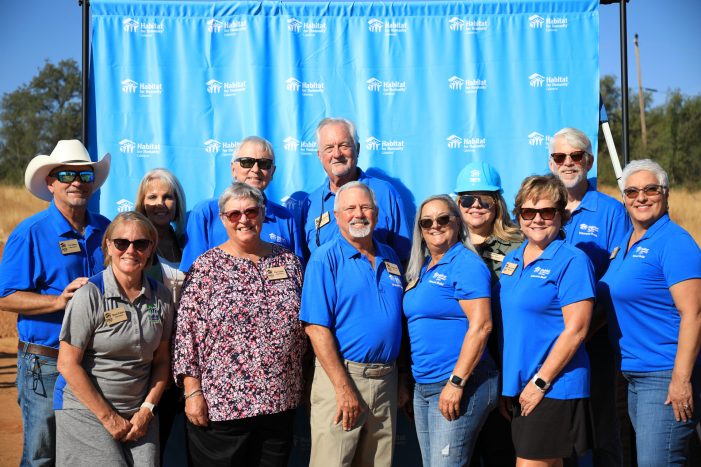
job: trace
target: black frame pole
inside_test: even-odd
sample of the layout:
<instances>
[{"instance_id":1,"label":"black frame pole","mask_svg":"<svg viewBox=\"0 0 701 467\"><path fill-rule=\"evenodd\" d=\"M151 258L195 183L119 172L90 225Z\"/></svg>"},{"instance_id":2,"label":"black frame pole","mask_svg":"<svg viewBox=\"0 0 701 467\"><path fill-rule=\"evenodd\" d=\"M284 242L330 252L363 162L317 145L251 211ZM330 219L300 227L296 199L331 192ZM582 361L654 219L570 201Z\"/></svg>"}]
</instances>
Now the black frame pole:
<instances>
[{"instance_id":1,"label":"black frame pole","mask_svg":"<svg viewBox=\"0 0 701 467\"><path fill-rule=\"evenodd\" d=\"M82 141L84 146L88 147L88 125L89 89L89 8L89 0L79 0L79 5L82 6Z\"/></svg>"},{"instance_id":2,"label":"black frame pole","mask_svg":"<svg viewBox=\"0 0 701 467\"><path fill-rule=\"evenodd\" d=\"M626 0L620 0L620 37L621 59L621 91L622 113L622 142L623 166L627 165L629 158L629 142L628 133L629 129L628 108L628 79L627 44L627 27Z\"/></svg>"}]
</instances>

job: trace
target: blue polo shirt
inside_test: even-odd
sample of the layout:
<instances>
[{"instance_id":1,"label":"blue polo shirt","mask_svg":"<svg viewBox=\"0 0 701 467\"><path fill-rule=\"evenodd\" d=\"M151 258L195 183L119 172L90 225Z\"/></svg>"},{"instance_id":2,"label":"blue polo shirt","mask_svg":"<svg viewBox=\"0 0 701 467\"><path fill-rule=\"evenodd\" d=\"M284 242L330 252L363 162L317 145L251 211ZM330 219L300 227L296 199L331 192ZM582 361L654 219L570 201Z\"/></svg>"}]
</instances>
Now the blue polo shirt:
<instances>
[{"instance_id":1,"label":"blue polo shirt","mask_svg":"<svg viewBox=\"0 0 701 467\"><path fill-rule=\"evenodd\" d=\"M190 211L187 222L187 241L183 251L180 270L184 272L188 272L192 264L202 253L227 241L229 237L219 215L218 198L213 198L199 203ZM290 211L286 208L267 199L266 200L266 215L262 226L261 239L265 241L279 245L291 251L301 258L303 257L299 230Z\"/></svg>"},{"instance_id":2,"label":"blue polo shirt","mask_svg":"<svg viewBox=\"0 0 701 467\"><path fill-rule=\"evenodd\" d=\"M566 241L584 251L593 263L596 280L600 279L606 271L609 263L609 259L615 247L619 245L630 224L626 211L622 203L607 195L599 192L590 184L588 189L580 204L572 213L571 218L564 227L566 234Z\"/></svg>"},{"instance_id":3,"label":"blue polo shirt","mask_svg":"<svg viewBox=\"0 0 701 467\"><path fill-rule=\"evenodd\" d=\"M665 214L626 252L632 229L630 229L620 245L620 249L597 288L598 298L609 303L609 336L615 349L619 351L621 358L621 369L625 371L648 372L672 369L677 351L680 317L669 289L673 285L686 280L701 278L701 252L692 237ZM701 352L697 358L697 364L701 364Z\"/></svg>"},{"instance_id":4,"label":"blue polo shirt","mask_svg":"<svg viewBox=\"0 0 701 467\"><path fill-rule=\"evenodd\" d=\"M485 263L474 253L458 242L449 249L436 265L427 270L428 257L423 266L417 283L404 294L404 313L407 318L408 330L411 347L412 373L417 382L424 384L442 381L448 378L453 371L462 347L469 323L459 301L491 297L491 274ZM488 352L485 350L482 359Z\"/></svg>"},{"instance_id":5,"label":"blue polo shirt","mask_svg":"<svg viewBox=\"0 0 701 467\"><path fill-rule=\"evenodd\" d=\"M379 209L378 214L378 221L374 231L374 238L380 242L389 245L395 250L402 261L409 260L411 245L411 231L410 220L406 212L400 196L396 189L388 182L368 175L358 168L359 176L358 180L371 188L375 195ZM309 254L338 235L338 228L334 214L335 193L331 192L329 188L329 180L327 176L323 184L315 190L311 192L301 204L301 216L304 229L304 240ZM318 228L318 246L317 243L317 230L315 220L328 215L329 222Z\"/></svg>"},{"instance_id":6,"label":"blue polo shirt","mask_svg":"<svg viewBox=\"0 0 701 467\"><path fill-rule=\"evenodd\" d=\"M394 251L386 245L374 240L376 258L374 270L370 261L348 242L341 234L334 239L323 245L313 253L307 265L302 293L300 320L329 328L336 338L341 358L362 363L389 363L395 360L399 353L401 341L403 281L401 275L390 274L386 262L392 263L400 269L399 259Z\"/></svg>"},{"instance_id":7,"label":"blue polo shirt","mask_svg":"<svg viewBox=\"0 0 701 467\"><path fill-rule=\"evenodd\" d=\"M539 257L523 268L523 255L527 241L518 249L508 254L504 260L498 288L503 328L503 396L514 396L519 395L545 361L555 342L565 328L562 310L564 306L594 297L594 279L592 263L583 252L559 239L555 239ZM582 344L570 361L555 379L547 393L547 397L555 399L572 399L589 397L589 361L585 348ZM510 262L517 266L511 275L505 274L504 270Z\"/></svg>"},{"instance_id":8,"label":"blue polo shirt","mask_svg":"<svg viewBox=\"0 0 701 467\"><path fill-rule=\"evenodd\" d=\"M44 295L60 295L68 284L79 277L90 277L104 269L104 259L101 247L101 243L104 232L109 224L109 220L98 214L87 212L87 224L84 235L75 231L63 216L52 201L46 210L40 212L21 222L11 234L5 247L0 265L0 296L4 297L18 291L32 292ZM52 313L30 316L19 314L17 321L19 340L55 348L59 346L59 334L64 314L63 310ZM81 248L79 252L63 254L58 242L76 240Z\"/></svg>"}]
</instances>

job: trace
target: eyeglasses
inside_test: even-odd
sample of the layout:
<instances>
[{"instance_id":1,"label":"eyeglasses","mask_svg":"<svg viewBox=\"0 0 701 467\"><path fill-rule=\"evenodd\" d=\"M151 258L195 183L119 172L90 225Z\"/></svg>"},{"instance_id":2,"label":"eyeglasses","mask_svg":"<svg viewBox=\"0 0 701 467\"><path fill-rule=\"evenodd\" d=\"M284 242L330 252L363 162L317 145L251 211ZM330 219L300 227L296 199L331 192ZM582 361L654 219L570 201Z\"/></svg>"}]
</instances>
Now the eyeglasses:
<instances>
[{"instance_id":1,"label":"eyeglasses","mask_svg":"<svg viewBox=\"0 0 701 467\"><path fill-rule=\"evenodd\" d=\"M52 177L56 178L59 182L64 183L70 183L74 182L77 178L83 183L90 183L94 182L95 176L93 171L60 171L49 175Z\"/></svg>"},{"instance_id":2,"label":"eyeglasses","mask_svg":"<svg viewBox=\"0 0 701 467\"><path fill-rule=\"evenodd\" d=\"M460 206L464 208L471 208L476 200L478 201L479 207L483 209L490 209L495 203L494 198L489 195L462 195L459 200Z\"/></svg>"},{"instance_id":3,"label":"eyeglasses","mask_svg":"<svg viewBox=\"0 0 701 467\"><path fill-rule=\"evenodd\" d=\"M419 220L419 225L422 229L426 230L431 228L435 222L441 227L446 225L452 220L454 216L450 215L443 215L434 219L430 218L424 218Z\"/></svg>"},{"instance_id":4,"label":"eyeglasses","mask_svg":"<svg viewBox=\"0 0 701 467\"><path fill-rule=\"evenodd\" d=\"M652 184L644 187L640 189L636 187L628 187L623 190L623 194L629 199L636 199L641 191L648 197L656 197L661 195L664 193L665 187L661 185Z\"/></svg>"},{"instance_id":5,"label":"eyeglasses","mask_svg":"<svg viewBox=\"0 0 701 467\"><path fill-rule=\"evenodd\" d=\"M237 223L243 214L249 220L257 218L260 212L260 207L252 207L244 210L245 211L233 210L221 213L225 217L232 223Z\"/></svg>"},{"instance_id":6,"label":"eyeglasses","mask_svg":"<svg viewBox=\"0 0 701 467\"><path fill-rule=\"evenodd\" d=\"M145 251L151 244L151 240L147 239L138 239L133 241L126 239L116 238L111 240L111 242L117 250L123 252L129 249L130 245L134 244L133 245L135 250L141 252Z\"/></svg>"},{"instance_id":7,"label":"eyeglasses","mask_svg":"<svg viewBox=\"0 0 701 467\"><path fill-rule=\"evenodd\" d=\"M568 155L574 163L580 163L585 157L588 153L582 150L578 150L570 153L569 154L565 153L552 153L551 156L552 160L557 164L561 164L565 162Z\"/></svg>"},{"instance_id":8,"label":"eyeglasses","mask_svg":"<svg viewBox=\"0 0 701 467\"><path fill-rule=\"evenodd\" d=\"M554 219L558 211L557 208L550 207L548 208L537 209L531 208L520 208L519 213L520 217L525 220L533 220L536 216L536 214L540 214L541 219L546 220L550 220Z\"/></svg>"},{"instance_id":9,"label":"eyeglasses","mask_svg":"<svg viewBox=\"0 0 701 467\"><path fill-rule=\"evenodd\" d=\"M238 162L242 168L249 169L253 167L257 162L259 169L264 170L269 170L273 165L273 159L261 158L245 157L241 157L234 160L234 162Z\"/></svg>"}]
</instances>

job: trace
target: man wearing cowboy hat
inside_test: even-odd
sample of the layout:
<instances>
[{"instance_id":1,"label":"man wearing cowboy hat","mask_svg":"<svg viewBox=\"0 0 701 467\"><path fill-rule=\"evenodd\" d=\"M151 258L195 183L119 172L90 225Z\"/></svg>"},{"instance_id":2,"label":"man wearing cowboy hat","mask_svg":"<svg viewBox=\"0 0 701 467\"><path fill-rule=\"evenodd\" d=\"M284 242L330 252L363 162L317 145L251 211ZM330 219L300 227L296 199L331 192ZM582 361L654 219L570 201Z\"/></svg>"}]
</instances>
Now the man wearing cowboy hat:
<instances>
[{"instance_id":1,"label":"man wearing cowboy hat","mask_svg":"<svg viewBox=\"0 0 701 467\"><path fill-rule=\"evenodd\" d=\"M53 405L53 390L57 375L56 366L60 332L65 306L76 290L87 282L88 278L103 269L102 236L109 223L108 219L87 209L88 199L104 182L109 172L111 155L107 154L98 162L93 162L81 142L77 140L61 140L49 156L39 155L30 161L25 173L25 185L30 192L39 198L50 202L48 208L23 221L11 234L4 249L0 270L0 309L18 314L17 324L19 339L17 366L18 399L22 412L24 431L24 442L21 466L54 465L55 433Z\"/></svg>"}]
</instances>

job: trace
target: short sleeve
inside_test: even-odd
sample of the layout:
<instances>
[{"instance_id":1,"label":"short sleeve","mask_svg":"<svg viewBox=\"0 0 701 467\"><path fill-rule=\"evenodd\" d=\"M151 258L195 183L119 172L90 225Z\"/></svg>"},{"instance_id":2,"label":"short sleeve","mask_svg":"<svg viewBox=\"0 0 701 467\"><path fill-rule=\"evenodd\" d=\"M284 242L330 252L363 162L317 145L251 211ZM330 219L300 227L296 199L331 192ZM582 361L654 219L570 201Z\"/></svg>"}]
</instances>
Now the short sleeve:
<instances>
[{"instance_id":1,"label":"short sleeve","mask_svg":"<svg viewBox=\"0 0 701 467\"><path fill-rule=\"evenodd\" d=\"M64 318L59 338L60 341L64 341L73 346L78 348L85 349L93 337L98 326L99 322L99 316L102 311L101 301L102 297L97 287L93 283L88 283L76 291L73 297L66 306Z\"/></svg>"},{"instance_id":2,"label":"short sleeve","mask_svg":"<svg viewBox=\"0 0 701 467\"><path fill-rule=\"evenodd\" d=\"M35 290L37 278L33 272L35 269L35 260L32 253L33 250L29 233L25 231L23 235L15 231L10 236L4 249L0 266L0 296L5 297L17 291Z\"/></svg>"},{"instance_id":3,"label":"short sleeve","mask_svg":"<svg viewBox=\"0 0 701 467\"><path fill-rule=\"evenodd\" d=\"M469 300L481 298L491 298L491 275L488 268L482 260L475 254L468 250L467 249L458 259L457 267L453 268L454 280L454 298L458 300Z\"/></svg>"},{"instance_id":4,"label":"short sleeve","mask_svg":"<svg viewBox=\"0 0 701 467\"><path fill-rule=\"evenodd\" d=\"M557 293L561 308L562 307L581 301L591 299L595 297L595 286L594 271L592 263L586 255L582 251L577 250L570 260L565 264L558 278Z\"/></svg>"},{"instance_id":5,"label":"short sleeve","mask_svg":"<svg viewBox=\"0 0 701 467\"><path fill-rule=\"evenodd\" d=\"M697 278L701 278L701 252L694 240L687 232L684 231L673 240L665 243L660 255L660 262L667 287L670 287L680 282L691 279Z\"/></svg>"},{"instance_id":6,"label":"short sleeve","mask_svg":"<svg viewBox=\"0 0 701 467\"><path fill-rule=\"evenodd\" d=\"M330 265L323 261L323 255L316 255L309 262L304 277L304 286L302 290L302 301L300 313L300 320L310 324L316 324L331 328L335 326L334 312L336 301L336 289L334 276Z\"/></svg>"}]
</instances>

